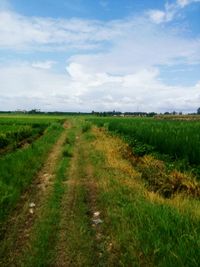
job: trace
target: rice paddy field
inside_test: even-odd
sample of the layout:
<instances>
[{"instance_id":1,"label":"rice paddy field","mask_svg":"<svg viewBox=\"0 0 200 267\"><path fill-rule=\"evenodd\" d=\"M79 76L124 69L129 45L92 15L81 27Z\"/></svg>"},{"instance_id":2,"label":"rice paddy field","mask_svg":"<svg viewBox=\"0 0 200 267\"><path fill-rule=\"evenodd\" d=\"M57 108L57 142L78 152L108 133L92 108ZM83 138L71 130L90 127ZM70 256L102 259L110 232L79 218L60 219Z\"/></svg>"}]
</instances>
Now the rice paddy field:
<instances>
[{"instance_id":1,"label":"rice paddy field","mask_svg":"<svg viewBox=\"0 0 200 267\"><path fill-rule=\"evenodd\" d=\"M200 158L200 120L183 120L163 118L134 118L82 116L20 115L1 115L0 120L0 266L85 266L173 266L200 266Z\"/></svg>"},{"instance_id":2,"label":"rice paddy field","mask_svg":"<svg viewBox=\"0 0 200 267\"><path fill-rule=\"evenodd\" d=\"M119 134L126 138L129 143L133 145L138 142L152 146L151 149L159 152L162 154L166 154L170 155L174 159L184 159L191 164L200 164L200 121L196 121L164 120L159 120L144 118L114 118L112 119L101 119L93 120L93 122L100 126L107 125L108 130Z\"/></svg>"}]
</instances>

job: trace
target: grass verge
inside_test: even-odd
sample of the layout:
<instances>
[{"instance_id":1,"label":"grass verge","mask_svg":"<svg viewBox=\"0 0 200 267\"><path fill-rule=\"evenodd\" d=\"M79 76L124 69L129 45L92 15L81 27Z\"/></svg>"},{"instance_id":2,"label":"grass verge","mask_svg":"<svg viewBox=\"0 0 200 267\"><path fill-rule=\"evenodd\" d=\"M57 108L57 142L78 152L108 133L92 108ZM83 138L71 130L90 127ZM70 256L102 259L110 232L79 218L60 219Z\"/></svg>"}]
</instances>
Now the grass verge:
<instances>
[{"instance_id":1,"label":"grass verge","mask_svg":"<svg viewBox=\"0 0 200 267\"><path fill-rule=\"evenodd\" d=\"M5 156L0 159L0 222L3 222L8 214L9 214L10 210L14 208L20 197L23 190L29 186L33 178L36 174L43 164L50 150L58 137L61 133L63 129L61 125L57 124L58 125L54 125L50 126L46 132L45 135L33 143L26 149L16 151Z\"/></svg>"},{"instance_id":2,"label":"grass verge","mask_svg":"<svg viewBox=\"0 0 200 267\"><path fill-rule=\"evenodd\" d=\"M71 164L69 174L69 179L67 185L67 193L63 199L61 208L62 212L61 228L60 237L57 249L57 257L56 266L69 266L73 267L86 266L94 266L95 258L95 253L93 245L93 230L91 226L90 209L88 197L88 191L87 187L85 183L88 177L86 167L87 169L86 161L87 163L87 158L85 154L85 143L83 139L82 132L83 122L78 121L79 126L78 133L75 140L76 143L73 156L71 160Z\"/></svg>"},{"instance_id":3,"label":"grass verge","mask_svg":"<svg viewBox=\"0 0 200 267\"><path fill-rule=\"evenodd\" d=\"M105 237L104 242L104 253L107 258L104 266L177 266L199 266L200 262L200 228L199 217L193 217L191 213L183 211L164 200L162 202L152 201L146 197L148 194L137 172L131 171L132 167L119 155L118 150L119 144L114 138L99 131L95 133L97 137L94 143L94 148L90 152L90 157L92 162L95 167L95 176L98 177L98 183L99 191L98 204L104 215L103 233Z\"/></svg>"}]
</instances>

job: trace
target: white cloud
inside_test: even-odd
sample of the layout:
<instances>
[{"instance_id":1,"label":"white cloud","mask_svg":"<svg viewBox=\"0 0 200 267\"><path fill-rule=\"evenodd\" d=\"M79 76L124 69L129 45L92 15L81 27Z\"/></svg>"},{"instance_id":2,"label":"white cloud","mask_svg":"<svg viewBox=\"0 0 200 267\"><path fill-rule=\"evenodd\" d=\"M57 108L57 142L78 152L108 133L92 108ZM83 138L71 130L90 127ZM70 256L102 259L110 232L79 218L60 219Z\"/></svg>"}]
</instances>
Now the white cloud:
<instances>
[{"instance_id":1,"label":"white cloud","mask_svg":"<svg viewBox=\"0 0 200 267\"><path fill-rule=\"evenodd\" d=\"M105 22L79 19L54 19L48 18L26 17L12 12L6 11L0 12L0 49L12 50L33 51L37 50L46 51L62 50L68 52L72 49L78 52L87 50L92 51L96 50L103 51L103 56L113 54L108 62L108 66L112 64L115 69L116 64L124 58L128 67L135 65L141 62L151 60L150 64L163 64L163 61L172 61L173 58L191 61L198 60L197 52L199 48L199 39L188 40L181 37L178 29L174 32L168 29L164 29L159 23L163 21L171 20L171 16L173 16L173 10L172 5L166 5L167 15L162 11L151 10L148 14L150 15L152 20L158 24L150 23L148 19L144 17L137 17L121 20L117 20ZM95 57L101 59L102 57L100 53L96 53ZM155 57L154 50L159 51ZM130 57L130 53L135 56ZM50 65L46 63L47 68Z\"/></svg>"},{"instance_id":2,"label":"white cloud","mask_svg":"<svg viewBox=\"0 0 200 267\"><path fill-rule=\"evenodd\" d=\"M54 61L42 61L40 62L34 62L32 63L32 67L42 69L51 69L52 67L56 62Z\"/></svg>"},{"instance_id":3,"label":"white cloud","mask_svg":"<svg viewBox=\"0 0 200 267\"><path fill-rule=\"evenodd\" d=\"M0 11L0 48L19 50L29 49L34 50L53 50L82 49L81 50L98 48L100 43L103 42L112 40L114 35L118 34L117 30L108 24L97 21L93 21L77 19L58 19L34 17L26 17L10 11Z\"/></svg>"},{"instance_id":4,"label":"white cloud","mask_svg":"<svg viewBox=\"0 0 200 267\"><path fill-rule=\"evenodd\" d=\"M71 62L67 68L67 71L70 76L72 80L72 81L76 82L81 85L81 84L85 86L82 87L85 87L100 86L106 83L114 82L118 82L121 81L121 78L116 76L108 75L107 73L103 72L100 73L96 72L97 73L91 72L93 73L86 72L85 67L80 64L73 62L75 63Z\"/></svg>"},{"instance_id":5,"label":"white cloud","mask_svg":"<svg viewBox=\"0 0 200 267\"><path fill-rule=\"evenodd\" d=\"M164 7L164 10L160 10L154 9L148 11L147 14L152 22L156 23L157 24L167 22L169 22L176 18L179 14L182 8L184 8L190 4L200 2L200 0L178 0L174 3L169 4L167 1Z\"/></svg>"},{"instance_id":6,"label":"white cloud","mask_svg":"<svg viewBox=\"0 0 200 267\"><path fill-rule=\"evenodd\" d=\"M124 111L163 111L174 110L193 111L198 107L200 98L200 81L193 86L187 87L173 86L169 86L163 83L159 78L159 70L156 68L145 69L128 74L114 76L104 72L98 72L86 71L83 65L72 63L67 67L68 74L59 74L54 72L50 69L44 69L33 68L28 62L13 65L0 66L0 82L1 86L0 99L0 104L2 109L22 109L39 108L43 110L84 111L99 110L101 111L114 109Z\"/></svg>"},{"instance_id":7,"label":"white cloud","mask_svg":"<svg viewBox=\"0 0 200 267\"><path fill-rule=\"evenodd\" d=\"M200 2L200 0L177 0L177 4L182 8L188 5L196 2Z\"/></svg>"},{"instance_id":8,"label":"white cloud","mask_svg":"<svg viewBox=\"0 0 200 267\"><path fill-rule=\"evenodd\" d=\"M166 13L164 11L158 10L150 10L148 13L150 18L153 22L158 23L158 24L164 21L166 21Z\"/></svg>"},{"instance_id":9,"label":"white cloud","mask_svg":"<svg viewBox=\"0 0 200 267\"><path fill-rule=\"evenodd\" d=\"M25 96L38 97L48 95L52 95L59 90L61 93L67 91L67 85L69 81L67 75L55 73L49 69L37 68L32 67L32 64L27 62L14 63L16 64L11 64L0 66L0 74L1 94L3 95L9 96L14 98L18 96Z\"/></svg>"},{"instance_id":10,"label":"white cloud","mask_svg":"<svg viewBox=\"0 0 200 267\"><path fill-rule=\"evenodd\" d=\"M124 111L161 111L174 110L193 111L198 107L200 98L200 82L196 82L190 86L169 86L160 79L159 65L187 64L200 63L200 39L185 37L178 28L171 29L160 22L169 21L174 17L174 5L165 5L165 11L151 11L152 20L157 23L151 23L146 16L129 18L127 19L104 22L79 19L72 19L30 18L6 11L0 13L0 48L12 51L21 49L22 51L49 50L53 51L59 49L67 52L71 49L76 52L67 60L66 73L60 73L56 68L59 63L52 60L29 62L18 62L0 65L0 101L1 109L38 108L45 110L69 110L76 111L107 110L117 109ZM93 51L98 48L100 52ZM55 68L51 67L56 63Z\"/></svg>"},{"instance_id":11,"label":"white cloud","mask_svg":"<svg viewBox=\"0 0 200 267\"><path fill-rule=\"evenodd\" d=\"M81 64L71 63L67 68L71 78L70 87L74 88L75 92L78 92L77 96L80 100L81 106L84 110L89 110L93 109L102 111L103 110L110 110L115 109L123 111L131 110L150 111L171 111L175 110L184 111L192 111L196 110L200 96L200 83L197 83L193 86L186 87L178 86L170 86L165 84L160 80L158 68L152 68L135 71L129 74L114 76L104 72L95 72Z\"/></svg>"},{"instance_id":12,"label":"white cloud","mask_svg":"<svg viewBox=\"0 0 200 267\"><path fill-rule=\"evenodd\" d=\"M121 31L121 36L113 38L113 44L112 49L103 52L94 54L85 54L75 55L70 58L69 62L80 64L86 70L90 72L97 73L104 71L113 75L133 73L135 71L159 65L171 65L179 63L191 64L193 63L200 62L200 39L191 39L185 38L180 34L174 33L174 29L164 28L160 25L151 24L145 19L135 19L130 21L126 21L126 26L123 27Z\"/></svg>"}]
</instances>

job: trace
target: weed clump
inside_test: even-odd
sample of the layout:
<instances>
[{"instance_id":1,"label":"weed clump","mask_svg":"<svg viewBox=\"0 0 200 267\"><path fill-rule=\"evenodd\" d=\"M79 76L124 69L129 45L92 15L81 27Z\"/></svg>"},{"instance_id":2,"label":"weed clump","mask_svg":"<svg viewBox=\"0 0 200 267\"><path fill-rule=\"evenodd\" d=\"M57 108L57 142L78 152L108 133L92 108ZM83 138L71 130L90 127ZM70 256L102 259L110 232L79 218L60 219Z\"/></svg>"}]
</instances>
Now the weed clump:
<instances>
[{"instance_id":1,"label":"weed clump","mask_svg":"<svg viewBox=\"0 0 200 267\"><path fill-rule=\"evenodd\" d=\"M140 161L138 165L139 170L142 171L142 178L144 178L147 183L147 186L152 190L159 193L165 197L169 198L176 194L183 193L195 197L200 197L200 185L192 175L188 173L182 173L176 170L172 171L173 172L168 173L164 162L155 159L151 156L144 156Z\"/></svg>"},{"instance_id":2,"label":"weed clump","mask_svg":"<svg viewBox=\"0 0 200 267\"><path fill-rule=\"evenodd\" d=\"M65 141L65 144L70 145L71 143L71 141L68 136Z\"/></svg>"},{"instance_id":3,"label":"weed clump","mask_svg":"<svg viewBox=\"0 0 200 267\"><path fill-rule=\"evenodd\" d=\"M66 157L72 157L73 155L69 148L65 148L63 151L63 156Z\"/></svg>"},{"instance_id":4,"label":"weed clump","mask_svg":"<svg viewBox=\"0 0 200 267\"><path fill-rule=\"evenodd\" d=\"M82 133L88 132L91 128L91 123L87 122L84 124L83 123L82 129Z\"/></svg>"},{"instance_id":5,"label":"weed clump","mask_svg":"<svg viewBox=\"0 0 200 267\"><path fill-rule=\"evenodd\" d=\"M53 122L48 129L50 130L54 130L59 129L62 127L60 123L56 122Z\"/></svg>"}]
</instances>

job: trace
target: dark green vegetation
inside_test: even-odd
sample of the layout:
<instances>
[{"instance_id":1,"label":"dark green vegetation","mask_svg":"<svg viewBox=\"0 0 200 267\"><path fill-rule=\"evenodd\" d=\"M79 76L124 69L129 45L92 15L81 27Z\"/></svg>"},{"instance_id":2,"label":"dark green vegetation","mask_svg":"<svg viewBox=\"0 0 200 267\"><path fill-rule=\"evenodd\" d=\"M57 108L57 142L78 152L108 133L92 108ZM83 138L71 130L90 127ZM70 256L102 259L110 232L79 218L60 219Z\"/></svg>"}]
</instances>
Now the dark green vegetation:
<instances>
[{"instance_id":1,"label":"dark green vegetation","mask_svg":"<svg viewBox=\"0 0 200 267\"><path fill-rule=\"evenodd\" d=\"M150 133L159 132L163 134L164 124L150 119L102 118L92 118L89 122L80 117L64 117L37 116L28 118L6 118L11 124L10 130L20 127L31 127L35 123L45 125L43 133L30 144L2 154L0 161L1 209L1 222L5 225L2 241L0 241L0 265L4 267L9 266L41 267L50 266L90 267L97 266L102 267L123 266L127 267L144 266L175 267L189 266L200 267L200 218L199 185L193 176L173 169L169 170L163 161L156 159L147 153L158 151L155 144L142 144L147 142L135 137L129 133L128 129L142 127L141 134L148 128L155 127ZM131 145L133 140L137 140L137 149L142 149L135 156L130 146L123 141L127 139ZM171 132L173 127L178 131L177 122L166 122ZM98 128L91 123L106 127ZM165 144L171 143L167 132L168 139ZM34 203L34 207L30 209L30 203ZM112 130L111 135L105 128ZM180 127L187 127L187 122ZM127 138L120 139L120 135Z\"/></svg>"},{"instance_id":2,"label":"dark green vegetation","mask_svg":"<svg viewBox=\"0 0 200 267\"><path fill-rule=\"evenodd\" d=\"M24 142L31 143L34 139L43 134L44 130L46 127L47 126L42 124L40 125L16 125L12 125L8 124L10 125L0 125L0 149L10 146L9 149L12 150L13 150L19 146L20 146L20 141L22 146ZM6 150L2 151L5 152L6 152Z\"/></svg>"},{"instance_id":3,"label":"dark green vegetation","mask_svg":"<svg viewBox=\"0 0 200 267\"><path fill-rule=\"evenodd\" d=\"M167 154L176 159L178 158L183 159L191 164L200 164L200 121L172 121L143 118L99 118L97 119L92 119L90 120L99 126L105 126L111 131L119 134L126 138L126 141L132 146L136 146L135 150L140 156L153 151L157 151L163 154Z\"/></svg>"},{"instance_id":4,"label":"dark green vegetation","mask_svg":"<svg viewBox=\"0 0 200 267\"><path fill-rule=\"evenodd\" d=\"M36 139L42 135L47 127L54 121L54 122L59 121L60 123L65 120L60 117L34 116L3 116L1 117L0 118L0 153L3 154L10 151L15 149L24 145L24 144L31 143Z\"/></svg>"}]
</instances>

